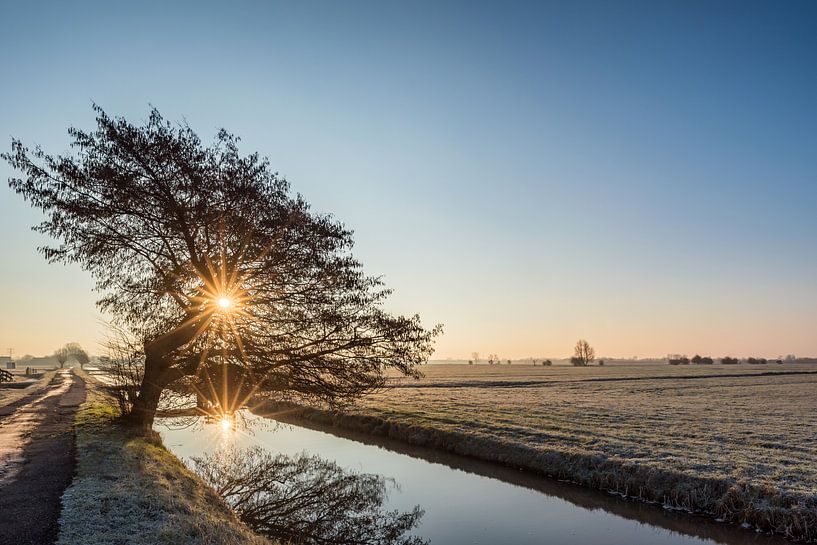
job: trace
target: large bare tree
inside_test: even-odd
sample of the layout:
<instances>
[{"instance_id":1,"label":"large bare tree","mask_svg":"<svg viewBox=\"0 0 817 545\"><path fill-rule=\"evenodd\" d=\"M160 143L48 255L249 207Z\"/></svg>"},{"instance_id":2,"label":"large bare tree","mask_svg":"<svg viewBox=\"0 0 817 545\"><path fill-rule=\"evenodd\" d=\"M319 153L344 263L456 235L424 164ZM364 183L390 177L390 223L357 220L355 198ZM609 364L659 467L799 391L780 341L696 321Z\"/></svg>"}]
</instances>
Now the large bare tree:
<instances>
[{"instance_id":1,"label":"large bare tree","mask_svg":"<svg viewBox=\"0 0 817 545\"><path fill-rule=\"evenodd\" d=\"M393 316L381 308L389 293L379 278L367 276L351 253L352 233L331 216L315 213L258 154L240 155L237 138L221 129L211 145L204 145L188 125L168 123L154 108L142 126L110 117L96 105L96 129L89 132L71 127L72 153L55 157L14 139L5 159L24 176L8 180L10 187L47 216L35 229L56 239L59 244L41 249L48 261L77 263L92 274L102 295L98 303L118 327L125 327L140 340L145 373L129 421L142 429L151 427L162 390L183 377L200 376L217 367L237 369L241 380L253 385L252 390L283 391L328 401L351 399L383 384L388 366L408 375L418 375L418 365L427 360L440 328L424 329L418 316Z\"/></svg>"},{"instance_id":2,"label":"large bare tree","mask_svg":"<svg viewBox=\"0 0 817 545\"><path fill-rule=\"evenodd\" d=\"M576 344L574 348L574 355L571 359L571 363L575 366L586 366L593 362L595 358L595 351L586 340L580 339Z\"/></svg>"},{"instance_id":3,"label":"large bare tree","mask_svg":"<svg viewBox=\"0 0 817 545\"><path fill-rule=\"evenodd\" d=\"M68 349L64 346L54 351L54 357L59 364L60 368L63 368L65 363L68 361L71 355Z\"/></svg>"}]
</instances>

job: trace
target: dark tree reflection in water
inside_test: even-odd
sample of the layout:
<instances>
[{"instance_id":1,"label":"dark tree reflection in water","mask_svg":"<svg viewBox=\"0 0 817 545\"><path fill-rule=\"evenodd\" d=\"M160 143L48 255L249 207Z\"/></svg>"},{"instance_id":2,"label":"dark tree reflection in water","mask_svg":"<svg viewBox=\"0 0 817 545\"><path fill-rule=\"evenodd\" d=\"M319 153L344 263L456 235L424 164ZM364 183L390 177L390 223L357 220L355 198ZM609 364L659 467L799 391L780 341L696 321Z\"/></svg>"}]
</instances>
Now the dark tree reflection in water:
<instances>
[{"instance_id":1,"label":"dark tree reflection in water","mask_svg":"<svg viewBox=\"0 0 817 545\"><path fill-rule=\"evenodd\" d=\"M294 456L274 455L258 447L243 450L229 449L192 458L194 468L236 511L241 519L256 532L281 541L296 544L335 545L425 545L427 541L407 533L418 525L423 512L418 505L408 512L384 511L383 505L394 482L378 475L356 473L345 470L335 463L304 453Z\"/></svg>"}]
</instances>

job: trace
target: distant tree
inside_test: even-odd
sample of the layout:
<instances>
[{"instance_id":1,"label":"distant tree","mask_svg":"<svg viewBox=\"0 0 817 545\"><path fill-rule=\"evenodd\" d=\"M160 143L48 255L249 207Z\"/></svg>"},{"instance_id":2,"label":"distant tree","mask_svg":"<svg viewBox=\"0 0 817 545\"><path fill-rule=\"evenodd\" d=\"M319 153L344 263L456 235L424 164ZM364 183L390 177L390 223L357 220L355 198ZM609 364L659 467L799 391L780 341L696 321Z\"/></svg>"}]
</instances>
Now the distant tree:
<instances>
[{"instance_id":1,"label":"distant tree","mask_svg":"<svg viewBox=\"0 0 817 545\"><path fill-rule=\"evenodd\" d=\"M81 368L91 360L87 352L83 349L79 343L73 342L65 345L65 349L69 352L69 358L72 358L80 364Z\"/></svg>"},{"instance_id":2,"label":"distant tree","mask_svg":"<svg viewBox=\"0 0 817 545\"><path fill-rule=\"evenodd\" d=\"M471 358L474 363L477 364L479 363L480 356L479 352L472 352Z\"/></svg>"},{"instance_id":3,"label":"distant tree","mask_svg":"<svg viewBox=\"0 0 817 545\"><path fill-rule=\"evenodd\" d=\"M739 359L727 356L722 358L720 360L723 365L734 365L739 363Z\"/></svg>"},{"instance_id":4,"label":"distant tree","mask_svg":"<svg viewBox=\"0 0 817 545\"><path fill-rule=\"evenodd\" d=\"M605 360L601 359L600 359L598 363L599 366L604 366L605 364Z\"/></svg>"},{"instance_id":5,"label":"distant tree","mask_svg":"<svg viewBox=\"0 0 817 545\"><path fill-rule=\"evenodd\" d=\"M83 349L83 351L75 355L77 358L77 360L80 365L81 369L83 369L85 364L89 363L90 359L89 355Z\"/></svg>"},{"instance_id":6,"label":"distant tree","mask_svg":"<svg viewBox=\"0 0 817 545\"><path fill-rule=\"evenodd\" d=\"M61 347L54 352L54 357L59 364L62 369L67 361L70 357L70 353L66 347Z\"/></svg>"},{"instance_id":7,"label":"distant tree","mask_svg":"<svg viewBox=\"0 0 817 545\"><path fill-rule=\"evenodd\" d=\"M549 359L544 359L542 363L543 366L552 366L552 361Z\"/></svg>"},{"instance_id":8,"label":"distant tree","mask_svg":"<svg viewBox=\"0 0 817 545\"><path fill-rule=\"evenodd\" d=\"M595 351L586 340L580 339L574 348L574 355L571 359L571 363L575 366L586 366L594 361L595 357Z\"/></svg>"},{"instance_id":9,"label":"distant tree","mask_svg":"<svg viewBox=\"0 0 817 545\"><path fill-rule=\"evenodd\" d=\"M509 365L511 365L511 360L509 359L507 359L506 363Z\"/></svg>"},{"instance_id":10,"label":"distant tree","mask_svg":"<svg viewBox=\"0 0 817 545\"><path fill-rule=\"evenodd\" d=\"M789 354L785 356L785 361L788 362L795 362L796 360L796 356L793 354Z\"/></svg>"},{"instance_id":11,"label":"distant tree","mask_svg":"<svg viewBox=\"0 0 817 545\"><path fill-rule=\"evenodd\" d=\"M98 304L117 326L125 328L139 342L144 372L128 423L145 431L151 430L160 397L169 387L205 376L220 376L220 369L234 369L241 382L255 390L330 403L349 401L386 384L388 368L418 378L420 365L428 359L441 328L424 329L418 316L396 316L383 309L390 293L379 278L366 275L352 253L353 233L331 216L316 213L259 154L240 155L237 138L221 129L212 144L204 144L187 124L171 125L154 108L142 126L111 117L96 106L96 130L69 129L72 154L53 156L13 139L10 153L1 154L23 177L9 179L10 188L46 215L37 230L58 240L42 252L50 262L75 263L91 273L102 296Z\"/></svg>"},{"instance_id":12,"label":"distant tree","mask_svg":"<svg viewBox=\"0 0 817 545\"><path fill-rule=\"evenodd\" d=\"M469 360L468 363L469 365L473 365L474 363L474 361L473 360Z\"/></svg>"},{"instance_id":13,"label":"distant tree","mask_svg":"<svg viewBox=\"0 0 817 545\"><path fill-rule=\"evenodd\" d=\"M713 364L714 360L710 357L706 356L707 357L701 356L696 354L690 361L694 364L700 365L704 365Z\"/></svg>"}]
</instances>

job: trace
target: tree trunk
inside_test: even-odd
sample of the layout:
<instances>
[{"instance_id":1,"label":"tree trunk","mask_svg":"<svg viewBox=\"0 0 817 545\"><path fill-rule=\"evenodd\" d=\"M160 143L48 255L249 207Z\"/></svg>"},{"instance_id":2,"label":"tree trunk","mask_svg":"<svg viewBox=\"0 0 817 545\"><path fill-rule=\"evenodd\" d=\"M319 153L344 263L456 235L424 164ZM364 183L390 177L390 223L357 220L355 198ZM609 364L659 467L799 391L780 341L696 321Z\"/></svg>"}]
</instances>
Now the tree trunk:
<instances>
[{"instance_id":1,"label":"tree trunk","mask_svg":"<svg viewBox=\"0 0 817 545\"><path fill-rule=\"evenodd\" d=\"M151 430L161 394L167 384L166 375L167 366L162 358L148 357L145 362L145 373L137 396L134 402L131 413L127 418L128 423L142 430Z\"/></svg>"},{"instance_id":2,"label":"tree trunk","mask_svg":"<svg viewBox=\"0 0 817 545\"><path fill-rule=\"evenodd\" d=\"M153 423L159 400L162 392L167 385L180 378L184 374L178 369L171 368L171 364L168 358L168 354L190 342L196 335L196 324L187 322L174 329L169 333L145 343L144 347L145 359L145 371L140 389L127 420L131 425L143 431L152 431Z\"/></svg>"}]
</instances>

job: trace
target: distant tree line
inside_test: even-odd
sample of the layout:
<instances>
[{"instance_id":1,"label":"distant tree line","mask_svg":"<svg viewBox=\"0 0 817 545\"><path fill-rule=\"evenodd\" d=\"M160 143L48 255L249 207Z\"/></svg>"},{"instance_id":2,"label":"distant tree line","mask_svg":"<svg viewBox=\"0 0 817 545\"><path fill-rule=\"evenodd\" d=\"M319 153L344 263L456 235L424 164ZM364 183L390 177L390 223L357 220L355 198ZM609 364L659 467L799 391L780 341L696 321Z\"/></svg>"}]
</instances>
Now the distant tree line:
<instances>
[{"instance_id":1,"label":"distant tree line","mask_svg":"<svg viewBox=\"0 0 817 545\"><path fill-rule=\"evenodd\" d=\"M79 363L81 368L91 360L87 352L83 349L79 343L73 342L72 343L68 343L54 352L54 357L62 369L69 360L74 360Z\"/></svg>"},{"instance_id":2,"label":"distant tree line","mask_svg":"<svg viewBox=\"0 0 817 545\"><path fill-rule=\"evenodd\" d=\"M714 363L713 358L706 356L702 356L696 354L691 359L685 356L677 355L672 355L667 358L670 365L689 365L690 363L698 365L710 365ZM719 359L722 365L736 365L741 363L741 360L734 357L726 356ZM747 364L757 365L768 364L769 360L765 358L750 357L745 360ZM778 359L774 361L779 364L783 364L783 359ZM789 360L787 356L787 361L795 361L794 358Z\"/></svg>"},{"instance_id":3,"label":"distant tree line","mask_svg":"<svg viewBox=\"0 0 817 545\"><path fill-rule=\"evenodd\" d=\"M725 356L717 360L709 356L704 356L697 354L690 358L685 355L677 354L670 354L667 358L667 362L671 365L712 365L718 361L724 365L737 365L744 361L748 364L755 365L769 364L770 360L759 357L749 357L744 360L729 356ZM594 348L584 339L579 339L574 347L574 354L569 360L572 365L582 367L587 366L596 361ZM789 354L784 357L780 356L773 362L780 364L785 362L792 363L800 361L805 362L811 362L811 358L798 358L793 354ZM539 360L535 358L530 358L531 365L553 366L551 359ZM495 354L489 354L487 361L489 365L499 364L503 361ZM468 363L472 365L480 362L480 354L472 351L471 358ZM598 359L597 365L605 366L605 359ZM660 362L659 358L650 361L656 363ZM506 363L511 365L511 360L507 358ZM638 360L634 356L632 360Z\"/></svg>"},{"instance_id":4,"label":"distant tree line","mask_svg":"<svg viewBox=\"0 0 817 545\"><path fill-rule=\"evenodd\" d=\"M490 365L499 364L503 363L500 357L496 354L489 354L487 362ZM471 357L468 361L468 365L473 365L479 363L480 359L480 355L479 352L472 352ZM506 358L505 363L509 365L511 364L511 360ZM535 360L534 363L535 366Z\"/></svg>"}]
</instances>

